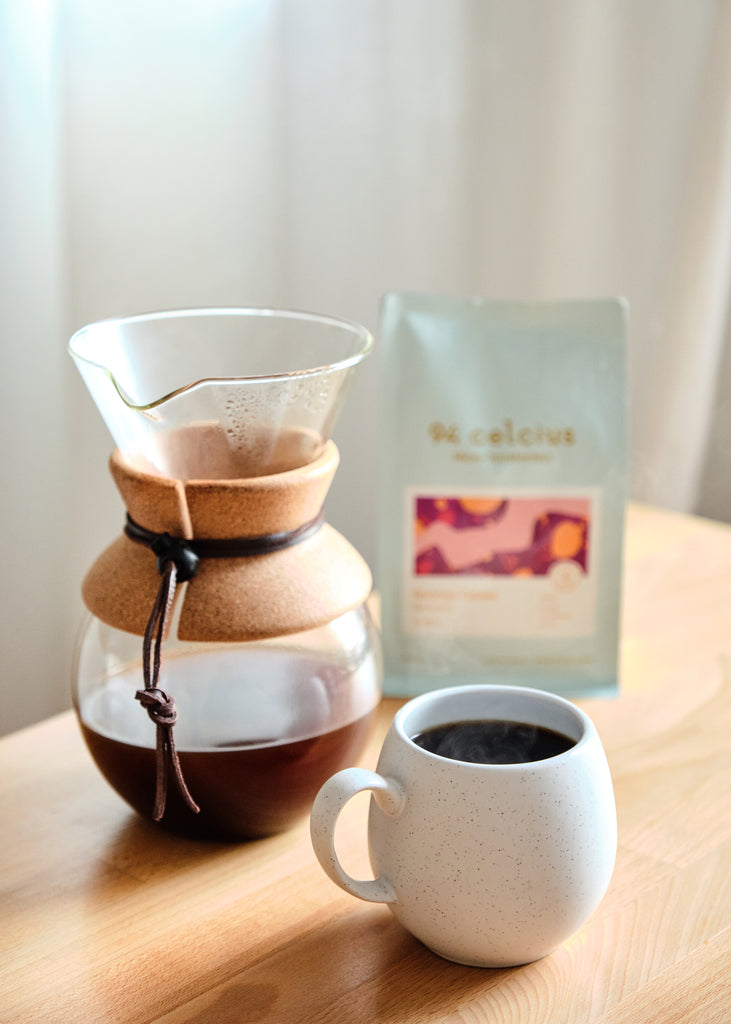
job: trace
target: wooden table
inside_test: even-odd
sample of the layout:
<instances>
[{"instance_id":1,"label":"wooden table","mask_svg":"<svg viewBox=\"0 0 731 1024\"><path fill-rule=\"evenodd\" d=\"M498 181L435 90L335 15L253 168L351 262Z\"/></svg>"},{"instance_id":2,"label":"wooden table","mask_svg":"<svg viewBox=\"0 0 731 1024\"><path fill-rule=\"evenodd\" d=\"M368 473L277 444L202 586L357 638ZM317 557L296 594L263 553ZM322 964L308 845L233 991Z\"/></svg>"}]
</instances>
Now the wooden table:
<instances>
[{"instance_id":1,"label":"wooden table","mask_svg":"<svg viewBox=\"0 0 731 1024\"><path fill-rule=\"evenodd\" d=\"M731 1004L731 527L647 508L630 508L622 657L622 696L611 702L584 702L605 743L616 788L620 838L617 864L609 892L599 909L577 935L544 961L510 971L464 968L441 960L404 932L385 907L360 903L333 886L315 862L306 821L282 836L230 847L175 840L134 816L96 772L70 712L0 740L0 1020L5 1024L240 1024L246 1022L365 1024L548 1022L552 1024L730 1024ZM342 860L355 873L368 874L363 844L365 803L355 799L338 831ZM364 763L374 767L380 741L399 702L387 700Z\"/></svg>"}]
</instances>

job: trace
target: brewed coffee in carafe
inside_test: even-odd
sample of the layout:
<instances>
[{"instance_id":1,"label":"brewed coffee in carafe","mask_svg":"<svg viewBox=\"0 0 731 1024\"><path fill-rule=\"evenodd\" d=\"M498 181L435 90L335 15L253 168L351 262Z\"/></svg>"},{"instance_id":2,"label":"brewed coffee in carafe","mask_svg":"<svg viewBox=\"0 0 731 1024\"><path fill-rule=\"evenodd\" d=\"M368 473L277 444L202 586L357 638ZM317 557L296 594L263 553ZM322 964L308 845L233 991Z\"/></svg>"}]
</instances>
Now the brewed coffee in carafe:
<instances>
[{"instance_id":1,"label":"brewed coffee in carafe","mask_svg":"<svg viewBox=\"0 0 731 1024\"><path fill-rule=\"evenodd\" d=\"M245 838L278 832L306 813L322 781L361 752L382 687L379 638L366 604L372 580L366 563L343 537L323 520L323 504L339 460L330 433L353 373L373 344L367 330L346 321L300 313L230 309L182 311L103 322L83 329L72 338L69 349L116 443L109 466L128 513L123 533L99 556L81 588L89 614L75 662L74 703L89 751L107 780L134 809L174 832L211 838Z\"/></svg>"}]
</instances>

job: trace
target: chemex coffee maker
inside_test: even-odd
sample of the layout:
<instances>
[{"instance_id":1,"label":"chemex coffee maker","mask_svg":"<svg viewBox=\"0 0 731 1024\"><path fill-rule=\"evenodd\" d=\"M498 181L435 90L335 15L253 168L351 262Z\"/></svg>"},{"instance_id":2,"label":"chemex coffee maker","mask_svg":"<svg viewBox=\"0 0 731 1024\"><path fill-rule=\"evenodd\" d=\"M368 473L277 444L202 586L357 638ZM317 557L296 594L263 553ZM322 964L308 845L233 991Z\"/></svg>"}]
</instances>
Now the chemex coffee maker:
<instances>
[{"instance_id":1,"label":"chemex coffee maker","mask_svg":"<svg viewBox=\"0 0 731 1024\"><path fill-rule=\"evenodd\" d=\"M89 615L79 642L74 669L74 701L83 736L99 769L118 793L142 815L179 834L214 839L245 839L281 831L307 812L322 782L361 753L381 691L380 640L365 603L371 589L370 569L346 539L323 520L323 503L340 458L330 434L353 374L372 346L371 334L358 325L330 317L261 309L207 309L170 312L99 322L77 332L68 346L116 445L109 467L128 513L122 534L95 560L81 589Z\"/></svg>"}]
</instances>

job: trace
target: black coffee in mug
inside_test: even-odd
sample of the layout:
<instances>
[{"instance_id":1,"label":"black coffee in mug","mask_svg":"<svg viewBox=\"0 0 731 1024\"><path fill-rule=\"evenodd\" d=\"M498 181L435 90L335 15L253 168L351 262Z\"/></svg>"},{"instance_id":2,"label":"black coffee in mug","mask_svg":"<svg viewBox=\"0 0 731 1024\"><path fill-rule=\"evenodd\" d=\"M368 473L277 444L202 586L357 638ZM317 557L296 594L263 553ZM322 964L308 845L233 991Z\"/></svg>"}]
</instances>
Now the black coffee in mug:
<instances>
[{"instance_id":1,"label":"black coffee in mug","mask_svg":"<svg viewBox=\"0 0 731 1024\"><path fill-rule=\"evenodd\" d=\"M414 743L431 753L450 759L481 764L517 764L543 760L565 752L575 745L576 741L563 734L543 726L505 720L470 720L449 723L430 728L412 737Z\"/></svg>"}]
</instances>

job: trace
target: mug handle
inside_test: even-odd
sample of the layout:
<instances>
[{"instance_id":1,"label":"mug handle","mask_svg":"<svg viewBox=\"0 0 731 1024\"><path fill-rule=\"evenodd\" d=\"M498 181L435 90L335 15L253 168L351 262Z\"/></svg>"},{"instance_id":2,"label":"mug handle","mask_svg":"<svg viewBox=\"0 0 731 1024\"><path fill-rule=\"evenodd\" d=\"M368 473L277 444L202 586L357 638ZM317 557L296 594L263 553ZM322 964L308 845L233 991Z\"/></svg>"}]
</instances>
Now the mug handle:
<instances>
[{"instance_id":1,"label":"mug handle","mask_svg":"<svg viewBox=\"0 0 731 1024\"><path fill-rule=\"evenodd\" d=\"M335 849L334 838L336 822L346 803L359 792L371 790L378 805L387 815L396 816L402 810L404 802L404 790L395 780L383 777L369 770L355 767L342 770L326 781L315 798L310 819L310 829L313 848L319 862L326 874L341 888L362 900L379 903L394 903L397 898L392 884L384 875L372 880L357 880L347 874L340 863Z\"/></svg>"}]
</instances>

